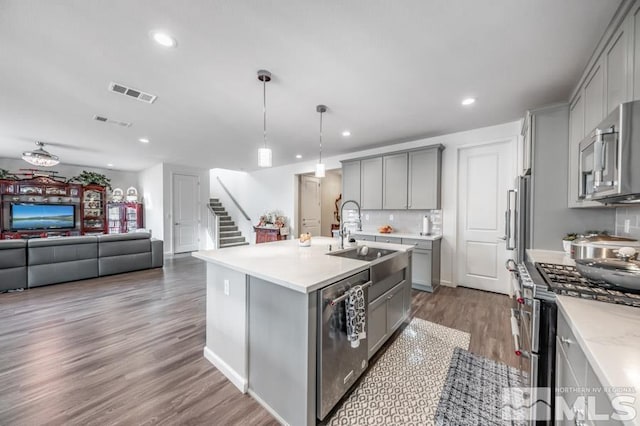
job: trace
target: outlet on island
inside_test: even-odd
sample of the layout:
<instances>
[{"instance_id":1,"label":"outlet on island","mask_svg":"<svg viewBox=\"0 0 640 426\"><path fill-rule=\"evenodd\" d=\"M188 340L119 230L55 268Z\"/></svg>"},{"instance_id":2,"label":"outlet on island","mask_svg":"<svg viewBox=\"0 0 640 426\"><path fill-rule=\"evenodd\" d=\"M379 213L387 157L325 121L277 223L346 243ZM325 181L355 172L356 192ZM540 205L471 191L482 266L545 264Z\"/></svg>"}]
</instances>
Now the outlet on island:
<instances>
[{"instance_id":1,"label":"outlet on island","mask_svg":"<svg viewBox=\"0 0 640 426\"><path fill-rule=\"evenodd\" d=\"M227 297L229 294L229 280L225 279L224 282L224 293Z\"/></svg>"}]
</instances>

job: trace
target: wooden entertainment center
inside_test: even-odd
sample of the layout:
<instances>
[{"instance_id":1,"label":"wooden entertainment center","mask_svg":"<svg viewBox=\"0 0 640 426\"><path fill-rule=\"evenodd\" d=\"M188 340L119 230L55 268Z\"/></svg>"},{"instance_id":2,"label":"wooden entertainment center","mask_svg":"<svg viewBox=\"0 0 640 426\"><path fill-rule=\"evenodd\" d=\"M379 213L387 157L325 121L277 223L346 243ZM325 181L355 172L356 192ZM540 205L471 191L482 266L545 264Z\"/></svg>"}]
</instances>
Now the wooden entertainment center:
<instances>
[{"instance_id":1,"label":"wooden entertainment center","mask_svg":"<svg viewBox=\"0 0 640 426\"><path fill-rule=\"evenodd\" d=\"M87 235L106 234L108 229L106 217L106 187L98 185L85 185L63 182L47 177L39 176L31 179L15 180L0 180L0 239L41 238L57 236ZM59 229L55 226L40 227L21 224L19 227L12 217L12 212L16 206L41 206L43 211L49 206L69 206L69 211L73 211L73 222L62 225Z\"/></svg>"}]
</instances>

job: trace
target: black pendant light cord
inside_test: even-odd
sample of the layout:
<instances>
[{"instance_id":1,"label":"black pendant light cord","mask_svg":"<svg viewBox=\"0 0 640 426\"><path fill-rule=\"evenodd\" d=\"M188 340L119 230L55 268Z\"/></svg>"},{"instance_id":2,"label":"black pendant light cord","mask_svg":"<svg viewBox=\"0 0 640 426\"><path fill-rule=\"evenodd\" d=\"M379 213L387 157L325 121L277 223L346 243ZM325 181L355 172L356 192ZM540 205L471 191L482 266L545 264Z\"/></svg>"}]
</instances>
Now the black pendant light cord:
<instances>
[{"instance_id":1,"label":"black pendant light cord","mask_svg":"<svg viewBox=\"0 0 640 426\"><path fill-rule=\"evenodd\" d=\"M323 119L323 113L321 110L320 115L320 131L319 136L320 134L319 147L319 163L322 163L322 139Z\"/></svg>"},{"instance_id":2,"label":"black pendant light cord","mask_svg":"<svg viewBox=\"0 0 640 426\"><path fill-rule=\"evenodd\" d=\"M264 147L267 148L267 128L266 119L267 121L266 114L266 78L262 78L263 84L263 129Z\"/></svg>"}]
</instances>

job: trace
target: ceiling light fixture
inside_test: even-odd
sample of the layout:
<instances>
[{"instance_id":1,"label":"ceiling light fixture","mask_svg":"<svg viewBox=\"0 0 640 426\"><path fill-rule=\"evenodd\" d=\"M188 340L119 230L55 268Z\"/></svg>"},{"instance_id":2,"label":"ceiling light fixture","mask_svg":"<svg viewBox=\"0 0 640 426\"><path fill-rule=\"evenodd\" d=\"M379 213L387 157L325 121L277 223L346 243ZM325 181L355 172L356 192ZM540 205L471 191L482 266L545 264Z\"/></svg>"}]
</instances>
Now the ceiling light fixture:
<instances>
[{"instance_id":1,"label":"ceiling light fixture","mask_svg":"<svg viewBox=\"0 0 640 426\"><path fill-rule=\"evenodd\" d=\"M138 140L139 142L144 143L146 144L150 142L148 138L139 138Z\"/></svg>"},{"instance_id":2,"label":"ceiling light fixture","mask_svg":"<svg viewBox=\"0 0 640 426\"><path fill-rule=\"evenodd\" d=\"M36 141L35 143L38 147L36 150L23 152L22 157L23 160L33 165L41 167L51 167L59 164L59 157L51 154L44 149L44 143Z\"/></svg>"},{"instance_id":3,"label":"ceiling light fixture","mask_svg":"<svg viewBox=\"0 0 640 426\"><path fill-rule=\"evenodd\" d=\"M327 112L327 107L324 105L317 105L316 110L320 115L320 120L319 143L319 161L317 165L316 163L315 177L321 178L325 177L325 166L322 162L322 141L323 119L323 113Z\"/></svg>"},{"instance_id":4,"label":"ceiling light fixture","mask_svg":"<svg viewBox=\"0 0 640 426\"><path fill-rule=\"evenodd\" d=\"M298 154L294 157L297 159L301 159L302 157L302 155L300 154Z\"/></svg>"},{"instance_id":5,"label":"ceiling light fixture","mask_svg":"<svg viewBox=\"0 0 640 426\"><path fill-rule=\"evenodd\" d=\"M157 43L164 47L172 48L177 46L177 42L175 38L168 34L164 32L160 31L151 31L151 38Z\"/></svg>"},{"instance_id":6,"label":"ceiling light fixture","mask_svg":"<svg viewBox=\"0 0 640 426\"><path fill-rule=\"evenodd\" d=\"M272 167L272 151L267 146L267 131L266 108L266 83L271 80L271 73L266 70L259 70L257 74L258 74L258 78L263 84L263 131L264 147L258 149L258 167Z\"/></svg>"},{"instance_id":7,"label":"ceiling light fixture","mask_svg":"<svg viewBox=\"0 0 640 426\"><path fill-rule=\"evenodd\" d=\"M351 132L348 130L346 130L342 132L342 136L345 137L351 136Z\"/></svg>"},{"instance_id":8,"label":"ceiling light fixture","mask_svg":"<svg viewBox=\"0 0 640 426\"><path fill-rule=\"evenodd\" d=\"M461 102L463 106L468 106L473 104L477 100L474 98L470 97L462 100L462 102Z\"/></svg>"},{"instance_id":9,"label":"ceiling light fixture","mask_svg":"<svg viewBox=\"0 0 640 426\"><path fill-rule=\"evenodd\" d=\"M110 168L114 166L114 165L110 163L106 165L108 166L106 167L110 167Z\"/></svg>"}]
</instances>

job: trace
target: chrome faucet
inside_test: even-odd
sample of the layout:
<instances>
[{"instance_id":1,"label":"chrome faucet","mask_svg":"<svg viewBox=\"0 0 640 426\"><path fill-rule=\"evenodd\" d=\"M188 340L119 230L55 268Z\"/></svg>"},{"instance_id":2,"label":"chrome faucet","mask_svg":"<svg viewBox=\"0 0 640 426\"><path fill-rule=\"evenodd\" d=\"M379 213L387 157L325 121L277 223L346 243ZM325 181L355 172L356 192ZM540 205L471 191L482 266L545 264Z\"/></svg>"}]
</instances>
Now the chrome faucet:
<instances>
[{"instance_id":1,"label":"chrome faucet","mask_svg":"<svg viewBox=\"0 0 640 426\"><path fill-rule=\"evenodd\" d=\"M344 236L346 232L346 228L344 220L344 213L343 213L345 205L349 203L352 203L356 205L358 212L358 226L357 230L360 231L362 230L361 211L360 205L354 200L348 200L342 203L340 214L340 222L341 220L340 233L341 238L340 245L340 249L344 249Z\"/></svg>"}]
</instances>

